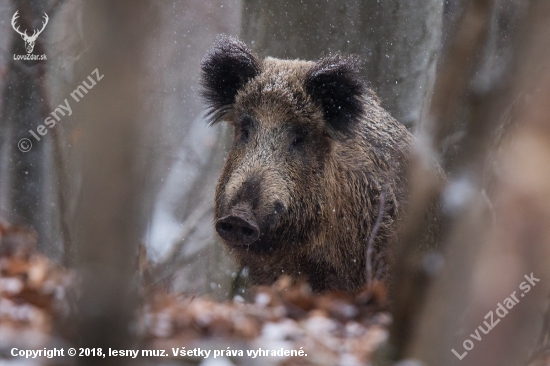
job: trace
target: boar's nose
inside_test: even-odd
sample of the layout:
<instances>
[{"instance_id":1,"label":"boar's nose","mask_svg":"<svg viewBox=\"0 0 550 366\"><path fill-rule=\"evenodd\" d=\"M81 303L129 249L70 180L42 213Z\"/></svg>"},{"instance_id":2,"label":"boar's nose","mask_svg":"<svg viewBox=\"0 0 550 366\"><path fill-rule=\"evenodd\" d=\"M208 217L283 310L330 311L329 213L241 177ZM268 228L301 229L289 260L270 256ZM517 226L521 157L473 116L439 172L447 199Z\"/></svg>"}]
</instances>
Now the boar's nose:
<instances>
[{"instance_id":1,"label":"boar's nose","mask_svg":"<svg viewBox=\"0 0 550 366\"><path fill-rule=\"evenodd\" d=\"M216 230L221 238L234 245L248 245L258 240L260 233L258 226L253 219L243 217L246 215L241 215L237 213L237 214L227 216L219 219L215 225Z\"/></svg>"}]
</instances>

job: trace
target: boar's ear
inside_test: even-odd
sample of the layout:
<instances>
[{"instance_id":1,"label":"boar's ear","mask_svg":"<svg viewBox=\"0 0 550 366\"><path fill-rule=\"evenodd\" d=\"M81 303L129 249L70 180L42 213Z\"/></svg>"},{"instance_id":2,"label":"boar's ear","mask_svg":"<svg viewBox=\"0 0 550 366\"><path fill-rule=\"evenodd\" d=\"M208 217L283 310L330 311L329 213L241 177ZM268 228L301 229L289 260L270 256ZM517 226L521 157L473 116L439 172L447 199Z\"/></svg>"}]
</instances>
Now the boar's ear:
<instances>
[{"instance_id":1,"label":"boar's ear","mask_svg":"<svg viewBox=\"0 0 550 366\"><path fill-rule=\"evenodd\" d=\"M322 106L326 120L334 130L344 133L350 133L354 125L358 123L363 116L364 110L362 97L368 90L359 73L360 59L356 56L343 57L337 54L335 55L330 55L318 61L308 72L305 79L305 88L309 95L318 103Z\"/></svg>"},{"instance_id":2,"label":"boar's ear","mask_svg":"<svg viewBox=\"0 0 550 366\"><path fill-rule=\"evenodd\" d=\"M208 117L210 124L214 124L224 117L231 109L234 103L237 92L241 88L251 79L259 74L261 65L259 58L244 43L233 37L225 35L220 35L201 61L201 79L200 83L203 88L201 95L205 101L208 107Z\"/></svg>"}]
</instances>

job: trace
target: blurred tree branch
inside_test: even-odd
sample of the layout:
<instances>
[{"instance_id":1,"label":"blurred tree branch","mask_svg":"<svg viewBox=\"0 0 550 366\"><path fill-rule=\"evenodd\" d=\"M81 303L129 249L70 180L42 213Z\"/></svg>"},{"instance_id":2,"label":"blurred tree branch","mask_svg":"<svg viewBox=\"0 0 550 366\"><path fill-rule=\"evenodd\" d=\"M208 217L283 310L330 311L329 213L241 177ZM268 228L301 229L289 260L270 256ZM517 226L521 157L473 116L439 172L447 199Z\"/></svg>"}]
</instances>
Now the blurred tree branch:
<instances>
[{"instance_id":1,"label":"blurred tree branch","mask_svg":"<svg viewBox=\"0 0 550 366\"><path fill-rule=\"evenodd\" d=\"M415 191L412 219L408 224L403 246L409 245L422 226L413 219L426 209L427 201L423 197L442 194L444 213L442 244L442 265L433 283L401 280L416 276L429 278L422 257L404 268L398 285L404 289L396 303L396 321L392 326L392 345L398 345L398 357L419 359L430 365L452 365L460 362L450 349L464 350L460 344L482 323L484 315L507 297L523 280L523 275L533 273L548 281L550 277L545 262L549 256L547 228L535 223L549 220L548 210L537 203L548 197L546 164L541 162L548 160L547 124L536 123L536 116L548 116L547 103L537 103L549 99L548 38L549 4L541 2L530 2L529 15L521 19L519 35L508 40L514 51L514 61L508 64L505 78L496 83L489 83L481 87L475 80L476 55L481 54L491 21L496 15L490 1L471 1L459 24L447 58L437 82L431 111L432 121L433 145L439 152L462 102L466 99L469 111L464 120L465 133L449 173L450 179L445 189L434 189L430 179L416 170ZM548 289L548 284L540 286L504 319L501 326L483 339L467 357L470 365L516 365L524 362L540 326ZM525 93L538 96L533 103L521 102ZM488 189L494 211L485 204L484 189ZM413 299L417 306L403 305L407 299ZM498 165L488 157L498 157ZM485 220L494 214L497 220ZM526 131L536 132L536 139ZM511 112L509 105L518 103ZM401 253L405 259L409 253ZM534 70L540 71L533 77Z\"/></svg>"}]
</instances>

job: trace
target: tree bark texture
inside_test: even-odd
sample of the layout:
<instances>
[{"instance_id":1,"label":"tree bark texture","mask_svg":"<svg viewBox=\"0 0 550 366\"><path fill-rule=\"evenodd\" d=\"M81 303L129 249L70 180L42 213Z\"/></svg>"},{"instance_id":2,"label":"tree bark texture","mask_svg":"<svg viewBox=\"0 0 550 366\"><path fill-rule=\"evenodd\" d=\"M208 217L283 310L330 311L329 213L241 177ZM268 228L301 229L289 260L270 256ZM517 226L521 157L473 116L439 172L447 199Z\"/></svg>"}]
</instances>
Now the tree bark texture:
<instances>
[{"instance_id":1,"label":"tree bark texture","mask_svg":"<svg viewBox=\"0 0 550 366\"><path fill-rule=\"evenodd\" d=\"M353 0L326 2L308 0L297 2L284 0L268 1L244 0L242 39L262 55L281 58L314 60L329 52L354 53L360 55L364 61L364 75L380 98L384 107L397 119L410 128L418 126L423 118L425 107L430 98L433 84L441 36L443 0L383 1L369 0L365 1Z\"/></svg>"}]
</instances>

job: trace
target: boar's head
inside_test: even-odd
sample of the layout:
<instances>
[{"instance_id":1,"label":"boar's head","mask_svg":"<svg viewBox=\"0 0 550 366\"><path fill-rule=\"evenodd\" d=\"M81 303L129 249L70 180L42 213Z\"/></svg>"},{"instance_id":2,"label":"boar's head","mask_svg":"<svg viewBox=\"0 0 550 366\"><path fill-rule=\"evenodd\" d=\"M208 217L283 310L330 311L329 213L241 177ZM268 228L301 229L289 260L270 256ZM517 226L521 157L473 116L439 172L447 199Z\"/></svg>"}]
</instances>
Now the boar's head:
<instances>
[{"instance_id":1,"label":"boar's head","mask_svg":"<svg viewBox=\"0 0 550 366\"><path fill-rule=\"evenodd\" d=\"M306 245L324 226L321 213L323 205L328 205L326 183L335 173L333 143L351 140L364 113L364 94L368 91L358 74L358 59L354 57L328 56L316 62L267 58L262 61L242 42L233 37L221 36L202 60L202 95L209 108L208 116L212 125L224 119L234 128L233 141L216 189L215 204L215 228L221 238L232 250L262 253L282 251L290 255L295 247Z\"/></svg>"}]
</instances>

